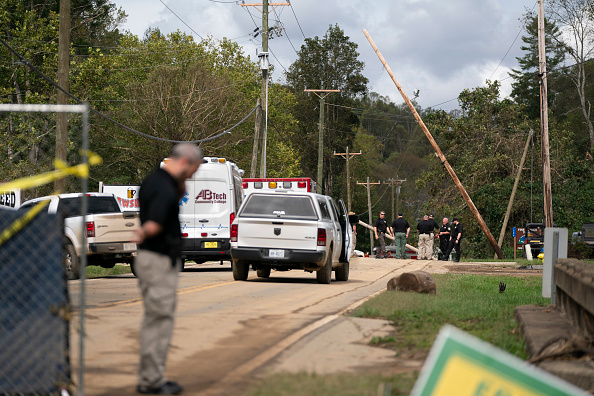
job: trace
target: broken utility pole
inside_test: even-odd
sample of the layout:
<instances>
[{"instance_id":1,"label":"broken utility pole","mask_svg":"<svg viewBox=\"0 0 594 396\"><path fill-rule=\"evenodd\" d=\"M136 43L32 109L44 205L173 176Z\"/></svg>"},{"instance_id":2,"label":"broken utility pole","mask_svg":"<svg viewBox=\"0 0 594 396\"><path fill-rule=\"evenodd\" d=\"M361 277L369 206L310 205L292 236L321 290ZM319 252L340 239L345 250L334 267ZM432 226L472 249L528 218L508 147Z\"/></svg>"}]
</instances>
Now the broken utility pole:
<instances>
[{"instance_id":1,"label":"broken utility pole","mask_svg":"<svg viewBox=\"0 0 594 396\"><path fill-rule=\"evenodd\" d=\"M422 129L439 158L452 178L455 184L459 190L474 216L496 253L499 259L503 259L503 253L492 235L482 217L465 189L458 178L456 174L422 120L412 103L395 77L393 73L377 47L368 33L366 29L362 29L365 35L386 70L410 109L419 125Z\"/></svg>"}]
</instances>

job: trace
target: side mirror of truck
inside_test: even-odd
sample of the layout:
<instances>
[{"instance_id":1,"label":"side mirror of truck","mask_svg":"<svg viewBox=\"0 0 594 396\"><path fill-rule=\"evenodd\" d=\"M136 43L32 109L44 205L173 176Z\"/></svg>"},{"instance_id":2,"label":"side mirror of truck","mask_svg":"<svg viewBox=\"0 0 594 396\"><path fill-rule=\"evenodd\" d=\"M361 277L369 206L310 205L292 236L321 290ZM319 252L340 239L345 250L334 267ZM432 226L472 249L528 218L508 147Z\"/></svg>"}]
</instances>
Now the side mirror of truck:
<instances>
[{"instance_id":1,"label":"side mirror of truck","mask_svg":"<svg viewBox=\"0 0 594 396\"><path fill-rule=\"evenodd\" d=\"M349 215L349 222L352 226L352 224L357 224L360 220L358 215Z\"/></svg>"}]
</instances>

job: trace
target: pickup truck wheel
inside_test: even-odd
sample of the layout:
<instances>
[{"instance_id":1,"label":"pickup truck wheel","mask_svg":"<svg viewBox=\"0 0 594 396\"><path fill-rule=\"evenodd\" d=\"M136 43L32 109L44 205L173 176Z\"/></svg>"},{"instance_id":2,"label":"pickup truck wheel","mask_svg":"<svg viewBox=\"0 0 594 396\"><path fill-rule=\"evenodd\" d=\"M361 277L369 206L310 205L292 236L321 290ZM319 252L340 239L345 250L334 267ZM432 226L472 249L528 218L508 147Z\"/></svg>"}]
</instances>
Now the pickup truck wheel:
<instances>
[{"instance_id":1,"label":"pickup truck wheel","mask_svg":"<svg viewBox=\"0 0 594 396\"><path fill-rule=\"evenodd\" d=\"M337 281L347 281L349 277L349 269L350 265L349 262L343 262L342 265L335 270L335 277Z\"/></svg>"},{"instance_id":2,"label":"pickup truck wheel","mask_svg":"<svg viewBox=\"0 0 594 396\"><path fill-rule=\"evenodd\" d=\"M321 284L330 284L331 282L332 268L332 250L330 250L327 255L327 259L323 267L317 271L316 275L317 279L317 282Z\"/></svg>"},{"instance_id":3,"label":"pickup truck wheel","mask_svg":"<svg viewBox=\"0 0 594 396\"><path fill-rule=\"evenodd\" d=\"M249 271L249 263L239 260L235 260L237 261L232 261L232 268L234 280L238 280L243 281L247 280Z\"/></svg>"},{"instance_id":4,"label":"pickup truck wheel","mask_svg":"<svg viewBox=\"0 0 594 396\"><path fill-rule=\"evenodd\" d=\"M73 245L71 244L67 244L64 249L63 262L67 278L68 280L77 279L80 277L80 262Z\"/></svg>"},{"instance_id":5,"label":"pickup truck wheel","mask_svg":"<svg viewBox=\"0 0 594 396\"><path fill-rule=\"evenodd\" d=\"M131 263L130 261L130 268L132 273L136 278L137 276L135 269L135 264L133 260Z\"/></svg>"},{"instance_id":6,"label":"pickup truck wheel","mask_svg":"<svg viewBox=\"0 0 594 396\"><path fill-rule=\"evenodd\" d=\"M265 268L261 269L258 269L257 272L257 276L261 278L269 278L271 273L271 268Z\"/></svg>"}]
</instances>

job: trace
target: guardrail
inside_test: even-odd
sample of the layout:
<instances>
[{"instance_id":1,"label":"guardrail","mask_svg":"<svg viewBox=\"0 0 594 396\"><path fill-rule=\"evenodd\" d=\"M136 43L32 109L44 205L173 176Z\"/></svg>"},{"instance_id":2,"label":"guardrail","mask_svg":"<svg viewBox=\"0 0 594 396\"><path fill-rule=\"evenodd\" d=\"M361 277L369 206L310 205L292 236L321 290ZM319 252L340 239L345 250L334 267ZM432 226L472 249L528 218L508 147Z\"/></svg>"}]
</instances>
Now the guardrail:
<instances>
[{"instance_id":1,"label":"guardrail","mask_svg":"<svg viewBox=\"0 0 594 396\"><path fill-rule=\"evenodd\" d=\"M554 277L556 288L556 305L567 317L581 336L591 340L594 339L594 265L575 259L558 259L554 269Z\"/></svg>"}]
</instances>

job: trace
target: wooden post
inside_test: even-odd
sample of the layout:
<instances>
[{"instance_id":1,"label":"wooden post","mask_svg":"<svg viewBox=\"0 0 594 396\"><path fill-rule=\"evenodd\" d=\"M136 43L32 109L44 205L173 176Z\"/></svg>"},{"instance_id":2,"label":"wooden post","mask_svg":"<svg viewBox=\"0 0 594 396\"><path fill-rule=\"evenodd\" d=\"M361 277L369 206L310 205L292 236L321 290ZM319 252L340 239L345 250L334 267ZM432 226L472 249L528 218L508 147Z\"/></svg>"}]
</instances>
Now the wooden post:
<instances>
[{"instance_id":1,"label":"wooden post","mask_svg":"<svg viewBox=\"0 0 594 396\"><path fill-rule=\"evenodd\" d=\"M541 108L541 148L543 164L543 189L545 228L553 227L552 191L551 182L549 146L548 119L548 104L547 81L546 56L545 37L544 9L543 0L538 0L538 39L539 61L540 92Z\"/></svg>"},{"instance_id":2,"label":"wooden post","mask_svg":"<svg viewBox=\"0 0 594 396\"><path fill-rule=\"evenodd\" d=\"M59 31L58 66L58 71L57 75L58 83L64 90L69 91L70 33L71 11L71 4L70 0L60 0ZM56 136L55 159L66 162L67 156L68 128L68 113L60 112L56 114ZM65 192L66 179L64 178L54 180L54 189L56 193ZM68 97L62 90L57 90L57 104L68 104Z\"/></svg>"},{"instance_id":3,"label":"wooden post","mask_svg":"<svg viewBox=\"0 0 594 396\"><path fill-rule=\"evenodd\" d=\"M530 130L528 138L526 142L521 160L512 191L506 212L503 223L498 242L498 245L501 249L504 238L505 232L507 226L513 203L519 182L521 174L530 144L533 132L534 131ZM514 256L515 254L515 244L514 246Z\"/></svg>"},{"instance_id":4,"label":"wooden post","mask_svg":"<svg viewBox=\"0 0 594 396\"><path fill-rule=\"evenodd\" d=\"M347 182L346 180L347 190L347 209L349 213L351 210L351 204L350 181L350 172L349 163L352 158L357 155L361 155L362 154L361 150L359 153L349 153L349 149L347 146L346 151L346 153L338 153L334 152L335 157L336 156L340 156L345 159L346 159L346 176Z\"/></svg>"},{"instance_id":5,"label":"wooden post","mask_svg":"<svg viewBox=\"0 0 594 396\"><path fill-rule=\"evenodd\" d=\"M470 209L482 230L487 237L491 245L500 259L503 259L503 253L492 235L482 217L465 189L458 178L456 174L427 128L410 100L399 83L385 60L379 50L366 30L362 30L394 83L413 114L417 122L422 129L436 153L450 175Z\"/></svg>"},{"instance_id":6,"label":"wooden post","mask_svg":"<svg viewBox=\"0 0 594 396\"><path fill-rule=\"evenodd\" d=\"M372 222L372 210L371 206L370 189L372 185L377 185L382 184L378 182L376 183L370 183L369 178L368 176L367 178L367 182L365 183L361 183L357 182L357 185L362 185L366 186L367 190L368 206L368 215L369 223L371 226ZM373 227L371 228L370 237L370 250L369 254L371 255L372 254L373 246L374 246L373 239L374 236L373 231Z\"/></svg>"}]
</instances>

